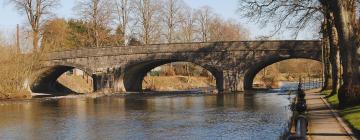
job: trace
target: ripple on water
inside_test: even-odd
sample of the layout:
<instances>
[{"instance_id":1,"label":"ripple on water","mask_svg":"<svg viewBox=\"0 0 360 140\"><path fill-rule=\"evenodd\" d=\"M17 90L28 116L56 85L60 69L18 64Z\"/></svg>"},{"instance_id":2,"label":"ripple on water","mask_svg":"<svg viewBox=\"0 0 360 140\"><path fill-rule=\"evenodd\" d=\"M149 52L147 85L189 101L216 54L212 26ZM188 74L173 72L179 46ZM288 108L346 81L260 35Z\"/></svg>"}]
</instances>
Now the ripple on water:
<instances>
[{"instance_id":1,"label":"ripple on water","mask_svg":"<svg viewBox=\"0 0 360 140\"><path fill-rule=\"evenodd\" d=\"M283 96L275 94L265 94L255 93L253 94L232 94L220 96L215 95L177 96L171 96L134 97L114 96L92 99L80 98L82 99L73 98L27 101L14 104L0 105L0 139L92 139L265 139L269 140L274 139L278 139L286 128L290 113L287 107L289 103L288 96Z\"/></svg>"}]
</instances>

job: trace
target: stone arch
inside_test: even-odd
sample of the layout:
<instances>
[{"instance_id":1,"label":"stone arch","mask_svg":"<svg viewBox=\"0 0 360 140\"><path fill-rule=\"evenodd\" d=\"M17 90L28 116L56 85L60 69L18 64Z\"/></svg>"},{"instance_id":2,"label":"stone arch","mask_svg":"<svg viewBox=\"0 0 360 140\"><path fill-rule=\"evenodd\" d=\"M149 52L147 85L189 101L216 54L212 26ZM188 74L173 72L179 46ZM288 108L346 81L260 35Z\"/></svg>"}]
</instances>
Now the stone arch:
<instances>
[{"instance_id":1,"label":"stone arch","mask_svg":"<svg viewBox=\"0 0 360 140\"><path fill-rule=\"evenodd\" d=\"M147 73L151 70L159 66L170 63L177 62L187 62L195 64L207 70L215 77L216 81L216 86L218 90L219 91L223 91L223 77L221 72L215 68L211 66L207 65L204 65L196 62L183 60L173 59L157 59L155 60L145 61L137 63L134 63L130 65L126 66L125 70L124 71L123 77L122 77L125 90L129 92L137 92L142 91L142 82Z\"/></svg>"},{"instance_id":2,"label":"stone arch","mask_svg":"<svg viewBox=\"0 0 360 140\"><path fill-rule=\"evenodd\" d=\"M75 68L79 69L83 71L88 75L92 75L92 70L83 66L77 64L67 63L56 62L52 62L52 63L45 64L33 77L34 80L30 83L30 88L32 92L43 93L50 93L57 96L62 95L64 95L75 92L67 88L61 84L57 82L57 79L64 73L70 70Z\"/></svg>"},{"instance_id":3,"label":"stone arch","mask_svg":"<svg viewBox=\"0 0 360 140\"><path fill-rule=\"evenodd\" d=\"M253 81L255 77L260 71L268 66L272 65L272 64L286 60L293 59L303 59L314 60L319 62L323 62L321 60L321 54L314 54L314 52L310 53L311 52L300 52L302 53L295 54L279 55L272 55L265 57L259 61L257 61L247 68L245 73L244 80L244 90L249 90L253 89Z\"/></svg>"}]
</instances>

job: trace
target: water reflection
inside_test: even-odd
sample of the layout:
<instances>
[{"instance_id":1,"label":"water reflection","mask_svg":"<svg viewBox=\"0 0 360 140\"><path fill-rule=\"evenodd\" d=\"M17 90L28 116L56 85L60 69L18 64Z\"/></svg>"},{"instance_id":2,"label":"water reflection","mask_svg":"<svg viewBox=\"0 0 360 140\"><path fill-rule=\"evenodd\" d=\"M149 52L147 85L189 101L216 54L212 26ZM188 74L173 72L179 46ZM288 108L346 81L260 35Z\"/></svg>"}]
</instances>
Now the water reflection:
<instances>
[{"instance_id":1,"label":"water reflection","mask_svg":"<svg viewBox=\"0 0 360 140\"><path fill-rule=\"evenodd\" d=\"M287 96L282 96L275 94L247 93L245 94L207 95L171 96L160 96L144 97L137 95L122 97L113 96L94 99L59 99L41 100L12 103L3 103L0 107L0 139L32 139L36 140L41 139L221 139L278 139L282 132L287 127L287 123L290 112L286 107L289 103Z\"/></svg>"}]
</instances>

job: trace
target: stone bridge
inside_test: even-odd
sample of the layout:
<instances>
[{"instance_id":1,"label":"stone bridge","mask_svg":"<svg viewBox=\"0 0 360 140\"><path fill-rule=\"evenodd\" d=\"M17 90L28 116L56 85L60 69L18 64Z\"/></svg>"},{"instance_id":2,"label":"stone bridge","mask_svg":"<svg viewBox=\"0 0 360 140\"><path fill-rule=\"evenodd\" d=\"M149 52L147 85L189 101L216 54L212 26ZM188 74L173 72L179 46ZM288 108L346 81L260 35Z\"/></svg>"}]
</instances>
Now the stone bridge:
<instances>
[{"instance_id":1,"label":"stone bridge","mask_svg":"<svg viewBox=\"0 0 360 140\"><path fill-rule=\"evenodd\" d=\"M43 67L36 76L35 80L32 82L31 89L35 92L50 92L59 87L56 81L59 76L65 72L74 68L81 69L93 78L93 86L94 91L129 92L137 92L142 90L142 83L143 79L150 70L164 64L175 62L190 62L198 65L208 70L215 78L218 91L228 92L241 91L251 89L254 77L260 70L272 64L286 59L301 58L316 60L321 61L321 41L311 41L297 40L295 41L250 41L228 42L198 43L164 44L156 44L140 46L115 47L93 48L85 48L81 49L47 53L45 58L42 59Z\"/></svg>"}]
</instances>

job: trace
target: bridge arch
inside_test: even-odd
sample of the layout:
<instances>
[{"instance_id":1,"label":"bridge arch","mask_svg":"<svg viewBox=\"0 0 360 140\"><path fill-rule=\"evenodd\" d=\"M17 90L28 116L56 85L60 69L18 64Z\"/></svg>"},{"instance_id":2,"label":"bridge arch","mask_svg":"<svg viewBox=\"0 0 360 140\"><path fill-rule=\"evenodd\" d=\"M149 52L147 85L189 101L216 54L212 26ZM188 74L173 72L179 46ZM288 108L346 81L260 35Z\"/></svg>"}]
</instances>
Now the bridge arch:
<instances>
[{"instance_id":1,"label":"bridge arch","mask_svg":"<svg viewBox=\"0 0 360 140\"><path fill-rule=\"evenodd\" d=\"M142 83L144 79L148 72L157 67L167 64L177 62L187 62L192 63L201 67L205 69L211 73L214 77L216 81L216 87L219 91L223 91L223 77L221 72L215 68L211 66L206 64L202 64L191 61L182 60L176 59L155 59L157 60L153 60L141 62L129 65L125 68L124 74L122 78L123 78L123 82L125 90L129 92L137 92L142 91Z\"/></svg>"},{"instance_id":2,"label":"bridge arch","mask_svg":"<svg viewBox=\"0 0 360 140\"><path fill-rule=\"evenodd\" d=\"M50 63L43 66L39 72L35 74L33 80L30 85L30 88L32 92L41 93L47 93L58 96L61 95L65 95L69 93L75 93L75 92L59 83L57 80L61 75L68 71L76 68L77 69L81 70L88 75L92 75L92 70L89 69L83 66L77 64L67 63L58 63L54 62L56 63Z\"/></svg>"},{"instance_id":3,"label":"bridge arch","mask_svg":"<svg viewBox=\"0 0 360 140\"><path fill-rule=\"evenodd\" d=\"M249 90L253 89L253 82L255 78L256 75L263 69L271 65L285 60L296 59L304 59L317 61L322 63L321 56L321 54L313 54L317 52L300 52L302 53L293 54L295 53L290 53L286 55L276 54L278 55L271 55L264 58L259 61L254 62L253 65L249 66L246 70L244 78L244 90Z\"/></svg>"}]
</instances>

